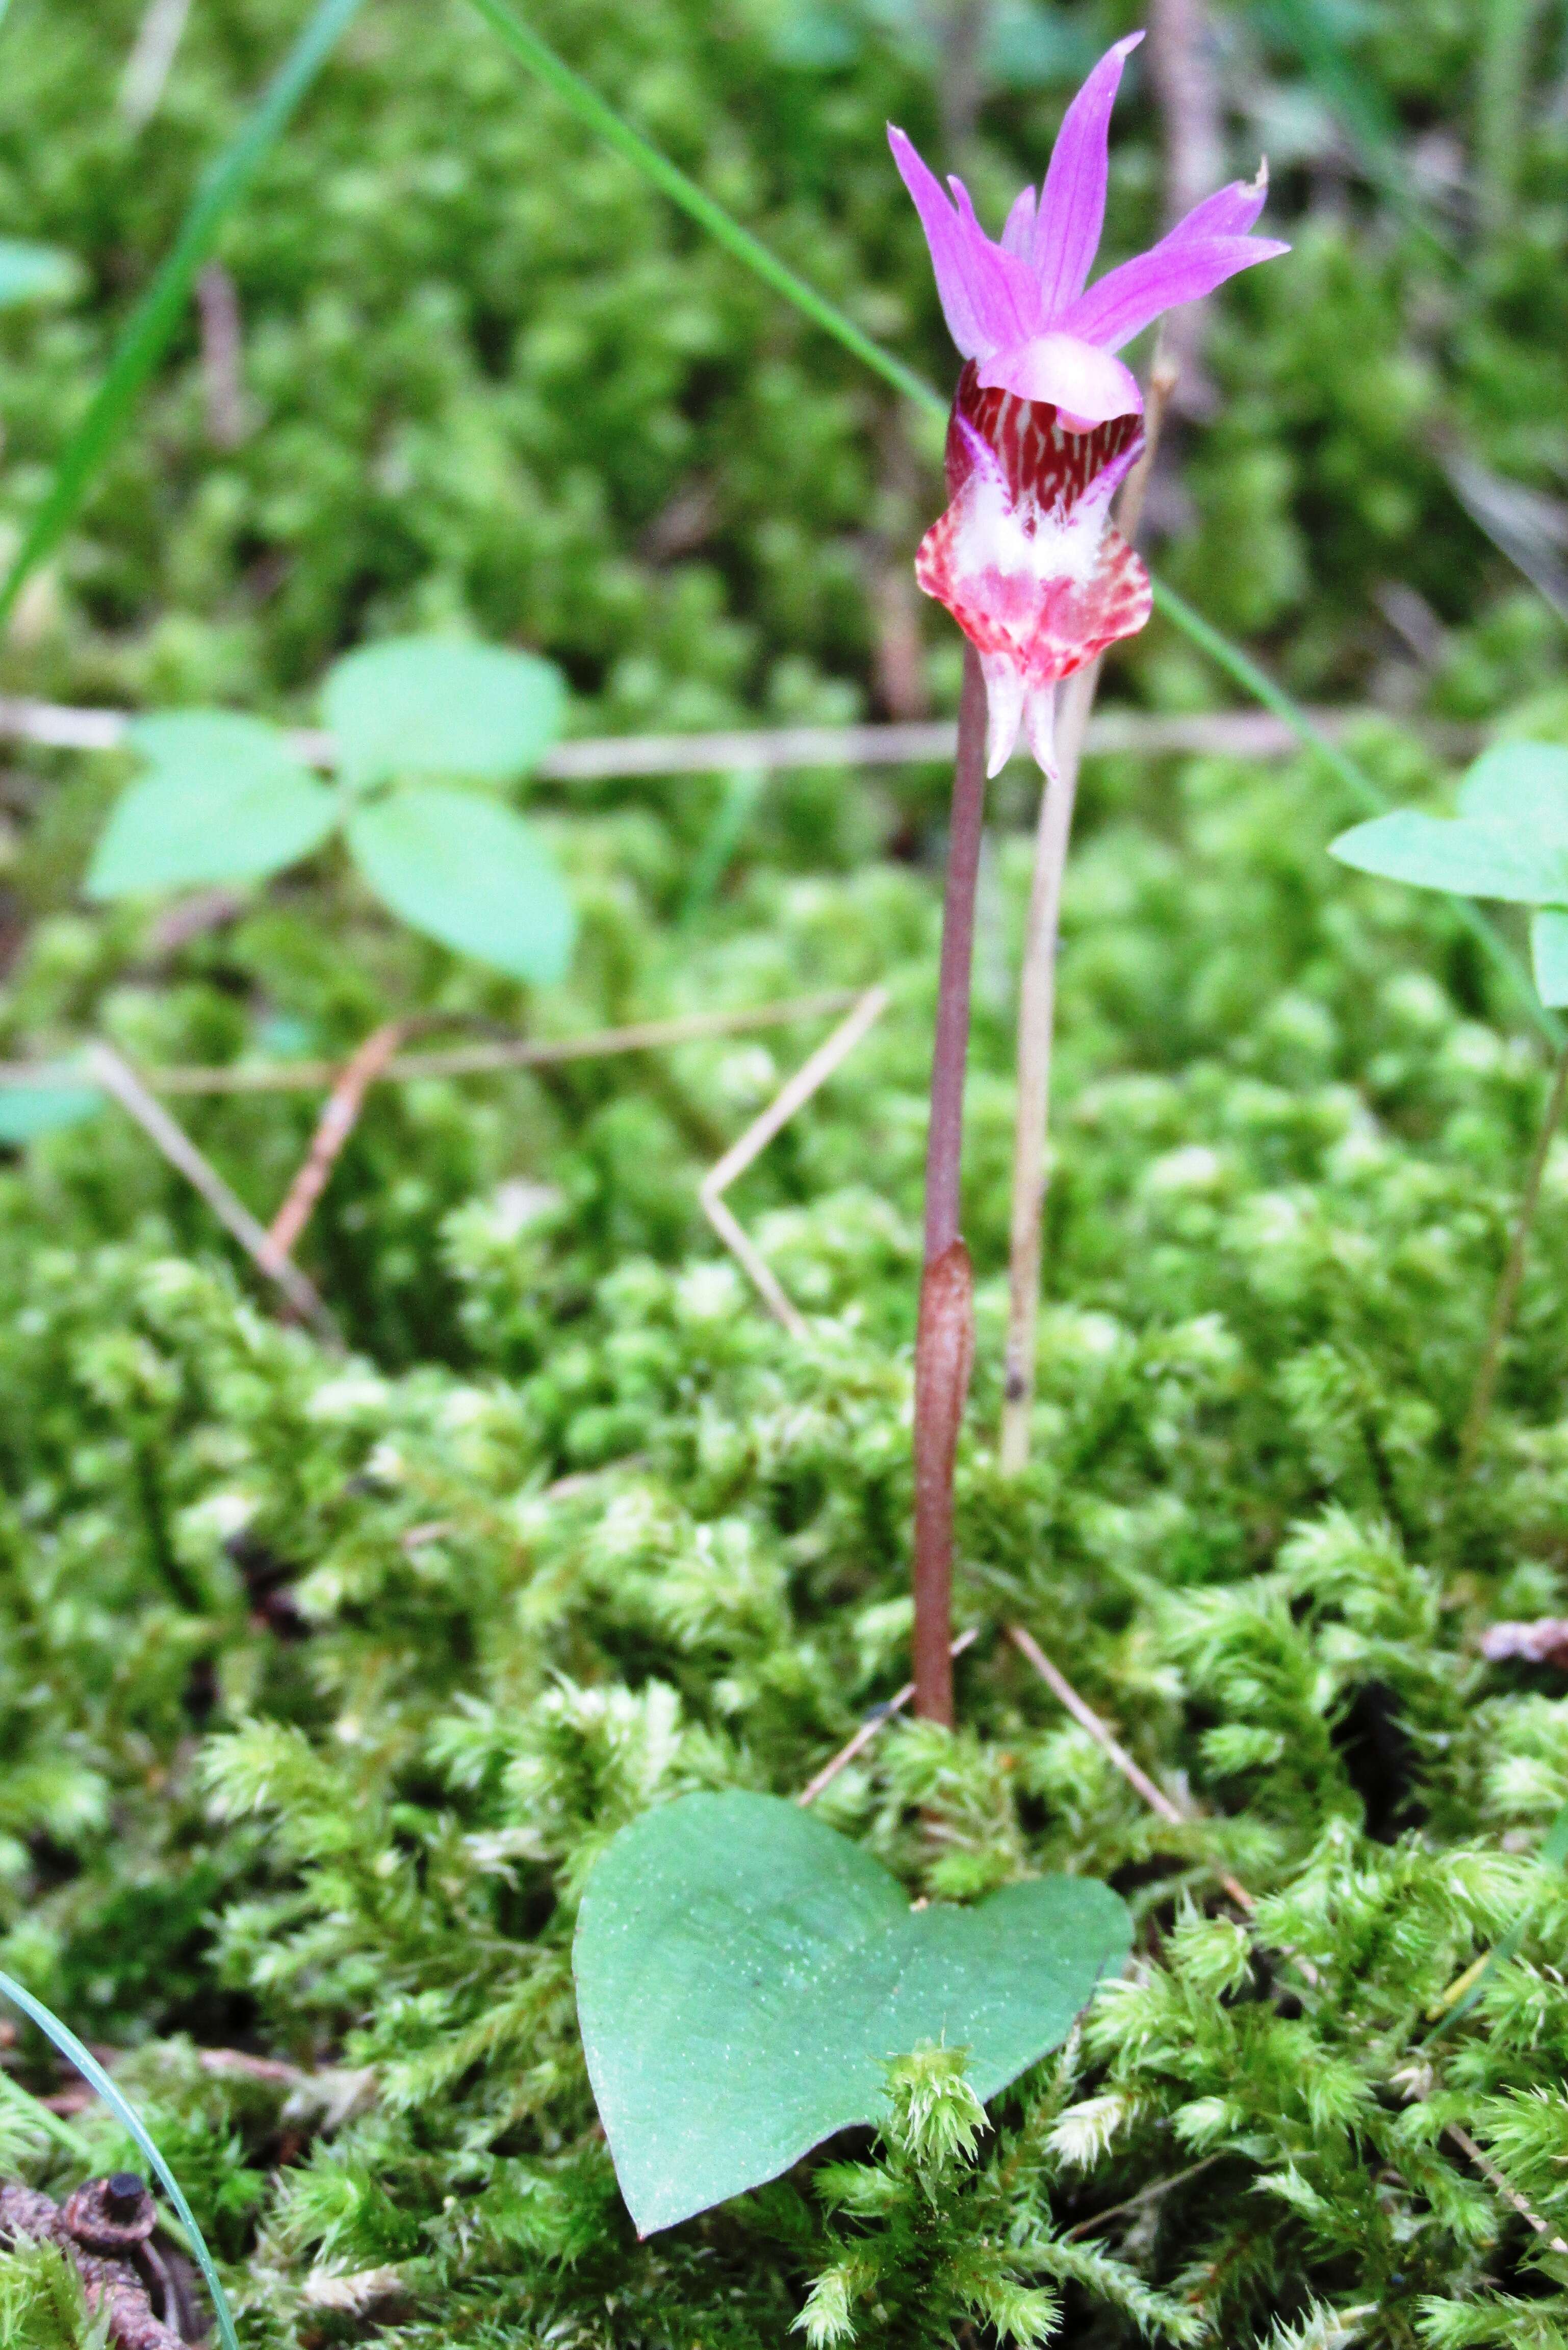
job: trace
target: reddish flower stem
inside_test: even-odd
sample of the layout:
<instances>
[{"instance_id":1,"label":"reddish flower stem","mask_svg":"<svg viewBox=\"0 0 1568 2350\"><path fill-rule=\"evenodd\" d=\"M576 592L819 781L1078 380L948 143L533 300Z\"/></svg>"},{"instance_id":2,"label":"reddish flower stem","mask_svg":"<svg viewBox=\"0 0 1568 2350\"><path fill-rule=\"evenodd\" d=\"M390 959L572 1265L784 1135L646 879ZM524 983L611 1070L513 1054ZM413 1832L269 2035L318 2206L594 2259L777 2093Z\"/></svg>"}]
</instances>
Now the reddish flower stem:
<instances>
[{"instance_id":1,"label":"reddish flower stem","mask_svg":"<svg viewBox=\"0 0 1568 2350\"><path fill-rule=\"evenodd\" d=\"M972 1276L960 1226L960 1183L976 886L983 827L986 695L978 656L966 645L947 873L926 1171L925 1258L920 1295L915 1378L914 1710L917 1716L950 1725L953 1719L950 1608L953 1538L953 1482L957 1443L973 1356Z\"/></svg>"}]
</instances>

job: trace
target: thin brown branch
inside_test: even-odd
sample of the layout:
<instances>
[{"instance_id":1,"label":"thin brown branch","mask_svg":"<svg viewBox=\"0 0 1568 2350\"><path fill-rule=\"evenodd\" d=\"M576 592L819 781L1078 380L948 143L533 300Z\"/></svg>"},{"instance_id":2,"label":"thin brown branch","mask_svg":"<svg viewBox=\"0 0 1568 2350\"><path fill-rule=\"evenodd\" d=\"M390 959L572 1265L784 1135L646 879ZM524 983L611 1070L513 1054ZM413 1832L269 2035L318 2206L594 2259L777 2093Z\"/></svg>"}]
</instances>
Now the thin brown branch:
<instances>
[{"instance_id":1,"label":"thin brown branch","mask_svg":"<svg viewBox=\"0 0 1568 2350\"><path fill-rule=\"evenodd\" d=\"M1188 1818L1139 1767L1023 1627L1012 1626L1007 1635L1073 1717L1094 1737L1131 1786L1158 1815L1172 1825L1187 1825ZM1444 2133L1555 2252L1568 2253L1568 2244L1554 2233L1474 2140L1456 2123L1448 2123ZM1233 1902L1249 1918L1255 1913L1256 1900L1233 1876L1217 1871L1219 1882ZM1283 1952L1315 1989L1321 1979L1314 1964L1287 1948ZM1071 2232L1075 2235L1131 2206L1124 2205L1101 2214Z\"/></svg>"},{"instance_id":2,"label":"thin brown branch","mask_svg":"<svg viewBox=\"0 0 1568 2350\"><path fill-rule=\"evenodd\" d=\"M1490 2157L1459 2125L1450 2122L1445 2126L1445 2136L1458 2147L1529 2226L1545 2241L1550 2250L1560 2254L1568 2254L1568 2245L1532 2208L1521 2192L1511 2185Z\"/></svg>"},{"instance_id":3,"label":"thin brown branch","mask_svg":"<svg viewBox=\"0 0 1568 2350\"><path fill-rule=\"evenodd\" d=\"M1192 1820L1149 1778L1023 1627L1008 1627L1008 1637L1063 1706L1096 1742L1124 1778L1156 1814L1171 1825L1188 1826ZM1256 1909L1255 1898L1233 1876L1219 1870L1216 1877L1229 1897L1249 1918Z\"/></svg>"},{"instance_id":4,"label":"thin brown branch","mask_svg":"<svg viewBox=\"0 0 1568 2350\"><path fill-rule=\"evenodd\" d=\"M1222 107L1213 26L1203 0L1149 0L1148 69L1159 112L1164 145L1164 210L1167 228L1173 226L1226 178ZM1201 364L1206 327L1205 304L1196 302L1179 308L1168 320L1169 348L1183 375L1183 405L1194 413L1205 413L1214 403L1214 394Z\"/></svg>"},{"instance_id":5,"label":"thin brown branch","mask_svg":"<svg viewBox=\"0 0 1568 2350\"><path fill-rule=\"evenodd\" d=\"M342 1346L337 1325L314 1284L277 1248L266 1231L244 1205L191 1139L150 1092L126 1061L108 1045L99 1041L88 1049L89 1073L125 1109L167 1159L190 1183L264 1274L331 1347Z\"/></svg>"},{"instance_id":6,"label":"thin brown branch","mask_svg":"<svg viewBox=\"0 0 1568 2350\"><path fill-rule=\"evenodd\" d=\"M1206 2171L1224 2158L1222 2152L1210 2154L1177 2173L1152 2183L1134 2195L1095 2214L1064 2231L1060 2241L1072 2242L1097 2230L1107 2222L1144 2208L1176 2188Z\"/></svg>"},{"instance_id":7,"label":"thin brown branch","mask_svg":"<svg viewBox=\"0 0 1568 2350\"><path fill-rule=\"evenodd\" d=\"M214 448L231 451L246 437L247 421L243 379L243 324L234 280L222 263L214 259L205 264L198 275L195 286L200 328L200 346L207 438Z\"/></svg>"},{"instance_id":8,"label":"thin brown branch","mask_svg":"<svg viewBox=\"0 0 1568 2350\"><path fill-rule=\"evenodd\" d=\"M842 990L738 1011L692 1014L555 1040L513 1040L435 1053L402 1055L389 1061L376 1081L386 1082L485 1074L675 1046L702 1038L797 1022L841 1012L859 1000L855 991ZM142 1072L149 1091L164 1094L207 1095L255 1092L329 1090L340 1076L340 1062L302 1060L276 1063L170 1066ZM52 1087L79 1081L71 1066L41 1063L0 1063L0 1086Z\"/></svg>"},{"instance_id":9,"label":"thin brown branch","mask_svg":"<svg viewBox=\"0 0 1568 2350\"><path fill-rule=\"evenodd\" d=\"M570 783L670 775L949 764L956 754L957 727L951 721L587 738L558 744L541 758L536 773L545 780ZM1193 754L1262 759L1300 754L1302 740L1283 721L1264 711L1239 710L1176 716L1118 709L1095 717L1084 749L1089 754L1158 757ZM0 736L60 748L107 752L125 747L131 713L111 709L59 705L17 697L0 697ZM1457 757L1471 754L1481 743L1481 729L1465 723L1414 719L1403 721L1436 749ZM1370 720L1386 720L1386 713L1369 707L1323 705L1306 712L1317 729L1334 741ZM305 763L328 771L337 764L334 739L321 730L301 729L288 733L291 750Z\"/></svg>"},{"instance_id":10,"label":"thin brown branch","mask_svg":"<svg viewBox=\"0 0 1568 2350\"><path fill-rule=\"evenodd\" d=\"M916 1691L912 1679L902 1686L890 1701L874 1711L824 1767L812 1778L795 1799L799 1805L807 1806L815 1802L838 1775L877 1736L883 1728L907 1707ZM979 1637L978 1627L970 1627L956 1637L950 1645L950 1659L955 1659L969 1648Z\"/></svg>"},{"instance_id":11,"label":"thin brown branch","mask_svg":"<svg viewBox=\"0 0 1568 2350\"><path fill-rule=\"evenodd\" d=\"M358 1121L368 1089L385 1070L407 1032L405 1022L393 1021L383 1024L368 1037L346 1064L325 1105L307 1153L269 1228L268 1238L281 1258L290 1257Z\"/></svg>"},{"instance_id":12,"label":"thin brown branch","mask_svg":"<svg viewBox=\"0 0 1568 2350\"><path fill-rule=\"evenodd\" d=\"M142 129L158 109L182 37L189 12L190 0L149 0L123 72L118 99L118 110L124 124L133 133Z\"/></svg>"},{"instance_id":13,"label":"thin brown branch","mask_svg":"<svg viewBox=\"0 0 1568 2350\"><path fill-rule=\"evenodd\" d=\"M776 1318L798 1340L809 1336L807 1326L725 1201L723 1194L849 1055L886 1010L889 999L886 988L877 985L863 993L849 1014L710 1171L700 1189L701 1204L711 1223L743 1267Z\"/></svg>"}]
</instances>

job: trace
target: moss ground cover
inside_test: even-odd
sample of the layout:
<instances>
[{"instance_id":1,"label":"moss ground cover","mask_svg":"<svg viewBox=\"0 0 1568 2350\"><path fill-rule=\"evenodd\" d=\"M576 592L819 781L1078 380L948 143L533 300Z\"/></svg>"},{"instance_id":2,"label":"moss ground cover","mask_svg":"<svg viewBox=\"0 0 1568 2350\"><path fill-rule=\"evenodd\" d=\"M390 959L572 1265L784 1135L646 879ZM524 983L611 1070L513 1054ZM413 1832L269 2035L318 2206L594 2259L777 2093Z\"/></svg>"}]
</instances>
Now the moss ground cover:
<instances>
[{"instance_id":1,"label":"moss ground cover","mask_svg":"<svg viewBox=\"0 0 1568 2350\"><path fill-rule=\"evenodd\" d=\"M350 1341L347 1358L279 1326L191 1195L109 1118L50 1139L0 1170L0 1966L114 2053L226 2269L247 2340L301 2350L372 2338L435 2345L1568 2342L1567 1881L1533 1857L1568 1793L1568 1701L1551 1666L1486 1662L1490 1621L1568 1612L1568 1144L1550 1160L1500 1397L1474 1478L1455 1454L1547 1066L1446 904L1345 874L1324 853L1358 810L1309 762L1092 762L1066 886L1058 1075L1033 1465L1004 1480L995 1463L1012 1139L1012 1014L1028 865L1023 782L992 801L970 1092L965 1224L977 1258L980 1346L959 1469L959 1731L889 1726L821 1800L917 1896L971 1899L1023 1876L1109 1878L1133 1904L1133 1969L986 2123L953 2051L910 2052L881 2138L836 2140L784 2179L639 2245L626 2217L587 2087L569 1974L576 1905L615 1831L690 1789L794 1793L905 1672L909 1378L938 910L937 777L780 776L767 785L723 883L693 911L689 879L723 796L685 779L537 795L582 923L570 980L529 1003L513 983L392 931L331 853L181 942L144 908L87 915L77 889L100 816L128 771L34 755L5 778L15 827L0 1035L48 1052L98 1025L136 1058L343 1052L412 1006L545 1029L887 982L893 1004L735 1194L809 1324L805 1346L774 1326L714 1248L696 1204L701 1173L805 1050L805 1038L728 1039L674 1054L371 1097L304 1252ZM545 650L567 669L582 725L715 723L887 704L886 646L868 619L930 457L843 360L585 146L458 9L369 11L224 247L245 324L254 431L209 445L193 343L168 370L3 652L8 684L79 700L216 701L298 716L335 650L391 629L461 620ZM1299 275L1257 277L1217 321L1211 360L1230 392L1180 477L1191 524L1166 567L1313 691L1418 693L1490 732L1560 732L1559 626L1459 516L1426 436L1459 420L1486 461L1548 485L1561 459L1561 130L1523 155L1511 221L1456 282L1399 217L1333 203L1296 225ZM935 140L919 59L846 12L843 45L791 49L782 18L616 6L540 21L619 101L876 330L936 369L916 237L880 156L888 111ZM155 140L116 126L114 88L133 11L65 8L0 30L5 227L77 252L91 273L77 307L0 328L1 496L19 520L198 159L295 27L272 0L195 10ZM190 1107L201 1144L258 1214L271 1213L308 1140L312 1105L243 1097ZM1473 43L1438 9L1362 52L1413 123L1464 104ZM1021 1622L1193 1814L1158 1820L1004 1638ZM32 2254L0 2255L0 2343L81 2345L92 2337L68 2279ZM1033 163L1081 61L994 93L981 165ZM1366 616L1389 577L1419 589L1447 627L1423 679ZM1357 745L1394 796L1444 806L1430 753L1392 717ZM0 2104L0 2168L62 2186L81 2174L23 2102ZM1122 689L1168 707L1212 690L1168 636L1137 643ZM1125 248L1156 207L1152 119L1133 120L1113 184ZM1518 1929L1517 1951L1435 2039L1433 2009L1479 1953ZM135 2151L95 2108L70 2116L97 2168ZM8 2075L60 2086L42 2040L5 2048ZM1543 2224L1543 2235L1445 2131L1456 2124ZM1251 1887L1251 1927L1227 1903L1221 1870Z\"/></svg>"}]
</instances>

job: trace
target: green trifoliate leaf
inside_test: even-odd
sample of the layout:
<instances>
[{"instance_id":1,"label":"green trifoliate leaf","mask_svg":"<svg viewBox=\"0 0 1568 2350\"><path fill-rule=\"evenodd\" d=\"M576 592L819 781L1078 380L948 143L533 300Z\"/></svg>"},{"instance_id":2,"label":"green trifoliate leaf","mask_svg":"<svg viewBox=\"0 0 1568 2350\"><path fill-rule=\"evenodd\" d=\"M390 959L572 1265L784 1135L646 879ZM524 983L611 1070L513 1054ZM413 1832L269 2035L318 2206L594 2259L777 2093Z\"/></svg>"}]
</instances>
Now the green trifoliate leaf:
<instances>
[{"instance_id":1,"label":"green trifoliate leaf","mask_svg":"<svg viewBox=\"0 0 1568 2350\"><path fill-rule=\"evenodd\" d=\"M83 278L80 267L69 255L44 244L0 237L0 307L12 307L36 301L51 302L67 299L77 291Z\"/></svg>"},{"instance_id":2,"label":"green trifoliate leaf","mask_svg":"<svg viewBox=\"0 0 1568 2350\"><path fill-rule=\"evenodd\" d=\"M940 1904L912 1911L906 1892L880 1863L794 1804L740 1792L688 1795L642 1816L618 1834L590 1875L573 1945L579 2018L588 2070L625 2199L641 2235L661 2229L774 2177L836 2130L888 2119L887 2063L927 2043L968 2050L968 2082L987 2100L1060 2043L1100 1979L1120 1970L1131 1940L1127 1908L1110 1887L1084 1877L1053 1877L1008 1886L970 1909Z\"/></svg>"},{"instance_id":3,"label":"green trifoliate leaf","mask_svg":"<svg viewBox=\"0 0 1568 2350\"><path fill-rule=\"evenodd\" d=\"M1532 918L1531 939L1532 962L1537 991L1543 1004L1550 1008L1568 1007L1568 910L1550 907L1537 910Z\"/></svg>"},{"instance_id":4,"label":"green trifoliate leaf","mask_svg":"<svg viewBox=\"0 0 1568 2350\"><path fill-rule=\"evenodd\" d=\"M1331 843L1331 853L1341 861L1369 873L1461 896L1539 905L1568 900L1568 843L1537 837L1527 827L1508 821L1468 816L1447 819L1402 809L1354 827Z\"/></svg>"},{"instance_id":5,"label":"green trifoliate leaf","mask_svg":"<svg viewBox=\"0 0 1568 2350\"><path fill-rule=\"evenodd\" d=\"M565 975L575 940L576 916L557 868L531 827L510 811L479 794L431 785L407 785L354 807L348 824L348 844L369 883L387 905L414 928L521 979L549 984Z\"/></svg>"},{"instance_id":6,"label":"green trifoliate leaf","mask_svg":"<svg viewBox=\"0 0 1568 2350\"><path fill-rule=\"evenodd\" d=\"M101 899L159 890L259 879L295 862L320 845L337 819L337 796L296 761L275 729L234 712L197 712L162 714L136 722L130 739L149 761L149 772L121 795L99 841L85 884L88 895Z\"/></svg>"},{"instance_id":7,"label":"green trifoliate leaf","mask_svg":"<svg viewBox=\"0 0 1568 2350\"><path fill-rule=\"evenodd\" d=\"M0 1088L0 1145L19 1146L88 1120L104 1108L104 1096L96 1087L64 1085L8 1085Z\"/></svg>"},{"instance_id":8,"label":"green trifoliate leaf","mask_svg":"<svg viewBox=\"0 0 1568 2350\"><path fill-rule=\"evenodd\" d=\"M458 639L408 638L382 641L348 655L329 671L323 695L325 718L337 742L340 772L350 785L362 786L400 775L445 775L501 783L528 774L559 733L565 714L565 682L553 665L534 656Z\"/></svg>"},{"instance_id":9,"label":"green trifoliate leaf","mask_svg":"<svg viewBox=\"0 0 1568 2350\"><path fill-rule=\"evenodd\" d=\"M1536 841L1568 849L1568 749L1555 744L1526 742L1496 745L1482 754L1469 770L1460 787L1458 804L1461 816L1508 825Z\"/></svg>"}]
</instances>

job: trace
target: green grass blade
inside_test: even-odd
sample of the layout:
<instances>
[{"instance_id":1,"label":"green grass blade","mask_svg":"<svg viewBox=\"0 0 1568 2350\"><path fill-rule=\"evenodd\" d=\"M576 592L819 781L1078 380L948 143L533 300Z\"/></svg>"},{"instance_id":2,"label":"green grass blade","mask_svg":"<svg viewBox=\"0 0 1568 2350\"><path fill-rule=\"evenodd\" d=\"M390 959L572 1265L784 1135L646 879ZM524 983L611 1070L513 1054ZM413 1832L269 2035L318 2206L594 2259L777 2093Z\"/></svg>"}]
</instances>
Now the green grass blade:
<instances>
[{"instance_id":1,"label":"green grass blade","mask_svg":"<svg viewBox=\"0 0 1568 2350\"><path fill-rule=\"evenodd\" d=\"M629 125L519 18L506 0L472 0L472 5L525 65L576 114L734 255L822 328L919 407L946 418L949 400L869 338L829 301L787 268L723 208ZM1174 589L1154 581L1156 607L1253 699L1282 718L1303 743L1319 756L1368 813L1385 813L1393 804L1364 769L1330 741L1294 701L1237 646L1200 617ZM1547 1041L1561 1051L1568 1032L1540 1003L1525 965L1489 918L1469 900L1454 899L1455 918L1470 931Z\"/></svg>"},{"instance_id":2,"label":"green grass blade","mask_svg":"<svg viewBox=\"0 0 1568 2350\"><path fill-rule=\"evenodd\" d=\"M1525 1921L1517 1919L1489 1954L1462 1995L1438 2021L1421 2044L1426 2049L1444 2035L1480 2000L1488 1979L1496 1967L1511 1960L1524 1939ZM1564 1804L1554 1817L1536 1857L1541 1866L1559 1870L1568 1863L1568 1804Z\"/></svg>"},{"instance_id":3,"label":"green grass blade","mask_svg":"<svg viewBox=\"0 0 1568 2350\"><path fill-rule=\"evenodd\" d=\"M0 623L5 622L31 571L57 546L180 321L195 275L212 250L223 222L245 191L359 5L361 0L321 0L260 101L203 176L173 244L119 339L107 372L81 423L59 460L52 483L0 588Z\"/></svg>"},{"instance_id":4,"label":"green grass blade","mask_svg":"<svg viewBox=\"0 0 1568 2350\"><path fill-rule=\"evenodd\" d=\"M524 63L576 113L738 259L911 400L946 418L949 402L874 340L744 229L730 213L630 126L506 5L506 0L472 0L478 12Z\"/></svg>"},{"instance_id":5,"label":"green grass blade","mask_svg":"<svg viewBox=\"0 0 1568 2350\"><path fill-rule=\"evenodd\" d=\"M0 1971L0 1993L23 2011L110 2107L135 2141L169 2197L189 2237L191 2249L206 2282L224 2350L240 2350L233 2315L218 2271L179 2183L142 2122L106 2071L77 2036L35 1997L7 1975Z\"/></svg>"},{"instance_id":6,"label":"green grass blade","mask_svg":"<svg viewBox=\"0 0 1568 2350\"><path fill-rule=\"evenodd\" d=\"M1350 142L1365 173L1405 223L1440 249L1449 250L1448 240L1433 224L1413 194L1401 151L1401 125L1383 91L1343 46L1336 23L1321 0L1269 0L1259 12L1294 48L1324 105Z\"/></svg>"}]
</instances>

